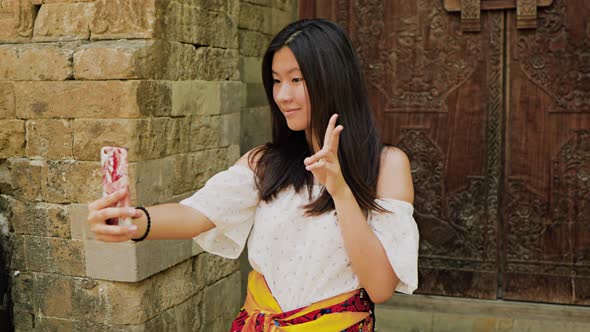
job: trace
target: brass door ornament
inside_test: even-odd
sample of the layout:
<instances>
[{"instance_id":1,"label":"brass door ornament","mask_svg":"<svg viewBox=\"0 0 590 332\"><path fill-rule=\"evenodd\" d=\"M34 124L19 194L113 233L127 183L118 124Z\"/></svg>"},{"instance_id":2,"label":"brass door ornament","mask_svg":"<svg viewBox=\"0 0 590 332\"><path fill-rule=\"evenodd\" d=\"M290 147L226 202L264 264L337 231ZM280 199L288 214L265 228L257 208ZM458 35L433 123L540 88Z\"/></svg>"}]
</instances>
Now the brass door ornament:
<instances>
[{"instance_id":1,"label":"brass door ornament","mask_svg":"<svg viewBox=\"0 0 590 332\"><path fill-rule=\"evenodd\" d=\"M444 0L444 7L449 12L454 12L461 11L462 32L477 32L481 30L481 10L497 10L512 9L516 8L517 14L517 29L533 29L537 27L537 7L545 7L552 4L554 0Z\"/></svg>"}]
</instances>

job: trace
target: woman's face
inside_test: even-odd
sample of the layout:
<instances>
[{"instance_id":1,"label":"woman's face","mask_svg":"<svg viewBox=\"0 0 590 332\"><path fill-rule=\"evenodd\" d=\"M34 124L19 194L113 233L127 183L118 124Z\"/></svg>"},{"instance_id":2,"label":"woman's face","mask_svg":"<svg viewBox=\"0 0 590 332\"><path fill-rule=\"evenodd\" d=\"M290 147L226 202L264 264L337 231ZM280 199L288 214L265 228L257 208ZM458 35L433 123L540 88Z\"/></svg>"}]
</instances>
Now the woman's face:
<instances>
[{"instance_id":1,"label":"woman's face","mask_svg":"<svg viewBox=\"0 0 590 332\"><path fill-rule=\"evenodd\" d=\"M306 130L309 126L310 120L310 104L306 85L298 64L294 55L288 47L283 47L275 53L272 62L273 90L273 97L275 102L286 119L288 127L294 131Z\"/></svg>"}]
</instances>

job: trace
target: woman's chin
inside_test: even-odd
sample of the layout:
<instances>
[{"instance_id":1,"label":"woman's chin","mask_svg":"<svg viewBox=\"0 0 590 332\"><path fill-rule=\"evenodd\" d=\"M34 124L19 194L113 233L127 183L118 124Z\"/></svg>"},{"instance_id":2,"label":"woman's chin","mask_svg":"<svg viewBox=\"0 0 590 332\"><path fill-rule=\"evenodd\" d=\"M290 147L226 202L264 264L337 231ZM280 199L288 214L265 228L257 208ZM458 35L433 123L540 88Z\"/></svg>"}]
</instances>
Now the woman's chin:
<instances>
[{"instance_id":1,"label":"woman's chin","mask_svg":"<svg viewBox=\"0 0 590 332\"><path fill-rule=\"evenodd\" d=\"M288 126L290 130L295 131L301 131L305 130L305 126L287 121L287 126Z\"/></svg>"}]
</instances>

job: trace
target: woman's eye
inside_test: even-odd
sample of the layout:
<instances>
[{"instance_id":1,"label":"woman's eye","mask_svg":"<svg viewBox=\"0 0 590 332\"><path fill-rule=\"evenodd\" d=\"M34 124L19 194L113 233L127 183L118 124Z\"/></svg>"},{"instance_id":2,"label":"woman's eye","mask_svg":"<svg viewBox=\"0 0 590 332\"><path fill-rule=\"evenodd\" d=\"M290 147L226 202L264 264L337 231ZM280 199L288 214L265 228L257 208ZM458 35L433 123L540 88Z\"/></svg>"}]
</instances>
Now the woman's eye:
<instances>
[{"instance_id":1,"label":"woman's eye","mask_svg":"<svg viewBox=\"0 0 590 332\"><path fill-rule=\"evenodd\" d=\"M298 83L304 80L301 78L293 78L292 81L294 83Z\"/></svg>"},{"instance_id":2,"label":"woman's eye","mask_svg":"<svg viewBox=\"0 0 590 332\"><path fill-rule=\"evenodd\" d=\"M281 82L277 79L273 79L273 84L277 84Z\"/></svg>"}]
</instances>

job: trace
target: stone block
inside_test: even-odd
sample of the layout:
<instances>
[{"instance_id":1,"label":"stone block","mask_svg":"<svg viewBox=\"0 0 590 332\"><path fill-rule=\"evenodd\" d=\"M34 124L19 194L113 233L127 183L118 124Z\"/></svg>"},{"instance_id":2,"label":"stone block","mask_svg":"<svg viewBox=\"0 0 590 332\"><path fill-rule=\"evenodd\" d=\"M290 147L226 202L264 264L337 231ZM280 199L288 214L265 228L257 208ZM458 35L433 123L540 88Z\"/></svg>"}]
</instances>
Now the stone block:
<instances>
[{"instance_id":1,"label":"stone block","mask_svg":"<svg viewBox=\"0 0 590 332\"><path fill-rule=\"evenodd\" d=\"M239 55L237 50L231 49L225 49L206 47L201 47L196 50L196 55L197 79L212 81L232 80L236 81L240 79L239 74Z\"/></svg>"},{"instance_id":2,"label":"stone block","mask_svg":"<svg viewBox=\"0 0 590 332\"><path fill-rule=\"evenodd\" d=\"M0 128L3 128L0 132L0 159L6 159L10 157L23 157L25 154L25 123L21 120L0 120Z\"/></svg>"},{"instance_id":3,"label":"stone block","mask_svg":"<svg viewBox=\"0 0 590 332\"><path fill-rule=\"evenodd\" d=\"M33 313L24 311L20 311L15 309L13 312L13 321L15 332L31 332L35 331L35 317Z\"/></svg>"},{"instance_id":4,"label":"stone block","mask_svg":"<svg viewBox=\"0 0 590 332\"><path fill-rule=\"evenodd\" d=\"M60 205L41 202L23 202L13 199L10 205L11 224L16 234L22 234L40 236L68 238L70 237L69 217L67 207Z\"/></svg>"},{"instance_id":5,"label":"stone block","mask_svg":"<svg viewBox=\"0 0 590 332\"><path fill-rule=\"evenodd\" d=\"M25 252L27 256L27 261L28 269L32 271L39 271L57 273L68 275L82 276L85 274L84 251L83 253L84 245L82 240L73 240L56 238L29 236L25 238Z\"/></svg>"},{"instance_id":6,"label":"stone block","mask_svg":"<svg viewBox=\"0 0 590 332\"><path fill-rule=\"evenodd\" d=\"M204 331L216 331L220 327L226 328L230 326L233 319L237 314L241 306L241 296L240 292L241 286L241 279L239 271L232 274L228 277L222 279L210 286L206 287L204 291L202 311ZM219 323L215 321L220 320Z\"/></svg>"},{"instance_id":7,"label":"stone block","mask_svg":"<svg viewBox=\"0 0 590 332\"><path fill-rule=\"evenodd\" d=\"M191 138L190 135L191 123L190 118L183 117L179 118L175 118L171 119L171 128L167 136L166 141L166 155L169 155L182 153L186 153L190 151L190 142Z\"/></svg>"},{"instance_id":8,"label":"stone block","mask_svg":"<svg viewBox=\"0 0 590 332\"><path fill-rule=\"evenodd\" d=\"M89 27L91 20L95 15L95 10L94 3L55 3L53 4L46 4L42 5L35 21L33 36L33 41L58 41L87 40L90 36L90 31Z\"/></svg>"},{"instance_id":9,"label":"stone block","mask_svg":"<svg viewBox=\"0 0 590 332\"><path fill-rule=\"evenodd\" d=\"M131 183L130 185L131 195L131 201L133 205L149 205L158 204L169 199L173 195L175 179L172 178L171 171L175 169L176 156L172 156L164 158L148 160L130 164L129 170Z\"/></svg>"},{"instance_id":10,"label":"stone block","mask_svg":"<svg viewBox=\"0 0 590 332\"><path fill-rule=\"evenodd\" d=\"M146 322L144 326L145 331L205 331L201 329L201 319L199 311L201 307L202 298L202 294L198 294L193 296L188 300L173 307L165 311L158 316Z\"/></svg>"},{"instance_id":11,"label":"stone block","mask_svg":"<svg viewBox=\"0 0 590 332\"><path fill-rule=\"evenodd\" d=\"M190 147L192 151L197 151L218 146L221 135L221 116L197 116L192 118L190 139L191 139Z\"/></svg>"},{"instance_id":12,"label":"stone block","mask_svg":"<svg viewBox=\"0 0 590 332\"><path fill-rule=\"evenodd\" d=\"M420 311L406 310L398 308L394 308L387 306L376 306L376 310L375 314L380 329L384 331L404 331L427 332L432 331L432 312L424 311Z\"/></svg>"},{"instance_id":13,"label":"stone block","mask_svg":"<svg viewBox=\"0 0 590 332\"><path fill-rule=\"evenodd\" d=\"M248 3L260 5L265 6L269 6L270 8L272 0L241 0L242 3Z\"/></svg>"},{"instance_id":14,"label":"stone block","mask_svg":"<svg viewBox=\"0 0 590 332\"><path fill-rule=\"evenodd\" d=\"M264 87L262 83L244 83L245 89L245 102L244 106L248 108L264 106L268 106L268 99Z\"/></svg>"},{"instance_id":15,"label":"stone block","mask_svg":"<svg viewBox=\"0 0 590 332\"><path fill-rule=\"evenodd\" d=\"M168 2L163 5L163 24L161 24L163 39L198 45L205 45L218 48L231 49L238 49L237 30L238 30L235 4L232 8L232 11L227 12L210 10L197 6L193 3L179 2Z\"/></svg>"},{"instance_id":16,"label":"stone block","mask_svg":"<svg viewBox=\"0 0 590 332\"><path fill-rule=\"evenodd\" d=\"M218 82L194 81L181 81L177 82L171 82L172 86L172 116L183 116L207 114L208 115L219 114L221 110L220 90Z\"/></svg>"},{"instance_id":17,"label":"stone block","mask_svg":"<svg viewBox=\"0 0 590 332\"><path fill-rule=\"evenodd\" d=\"M65 82L15 82L16 108L17 117L27 119L50 118L135 118L147 115L159 115L169 113L171 108L170 101L171 92L165 83L154 81L110 81L98 82L69 81Z\"/></svg>"},{"instance_id":18,"label":"stone block","mask_svg":"<svg viewBox=\"0 0 590 332\"><path fill-rule=\"evenodd\" d=\"M56 44L15 44L10 45L0 45L0 76L0 80L65 80L72 77L72 73L71 58L73 54L73 45L69 44L64 45Z\"/></svg>"},{"instance_id":19,"label":"stone block","mask_svg":"<svg viewBox=\"0 0 590 332\"><path fill-rule=\"evenodd\" d=\"M148 78L150 77L142 77L141 72L138 67L150 62L149 55L145 51L150 49L154 42L152 41L130 40L124 41L116 41L96 42L85 45L77 49L73 57L74 67L74 73L76 80L126 79ZM158 53L154 52L150 54L156 57Z\"/></svg>"},{"instance_id":20,"label":"stone block","mask_svg":"<svg viewBox=\"0 0 590 332\"><path fill-rule=\"evenodd\" d=\"M240 111L235 113L221 115L220 128L219 146L240 145L240 127L241 115Z\"/></svg>"},{"instance_id":21,"label":"stone block","mask_svg":"<svg viewBox=\"0 0 590 332\"><path fill-rule=\"evenodd\" d=\"M38 158L58 160L63 159L72 159L73 135L72 121L61 119L39 119L27 121L26 126L26 156L33 159Z\"/></svg>"},{"instance_id":22,"label":"stone block","mask_svg":"<svg viewBox=\"0 0 590 332\"><path fill-rule=\"evenodd\" d=\"M271 26L271 35L275 35L283 29L287 25L297 19L296 12L287 11L279 9L280 8L273 7L271 10L272 21Z\"/></svg>"},{"instance_id":23,"label":"stone block","mask_svg":"<svg viewBox=\"0 0 590 332\"><path fill-rule=\"evenodd\" d=\"M8 160L6 159L0 159L0 195L5 194L9 195L13 195L13 191L12 180L10 173L10 171L8 168Z\"/></svg>"},{"instance_id":24,"label":"stone block","mask_svg":"<svg viewBox=\"0 0 590 332\"><path fill-rule=\"evenodd\" d=\"M39 316L35 316L35 330L44 332L55 331L75 331L74 327L76 322L70 319Z\"/></svg>"},{"instance_id":25,"label":"stone block","mask_svg":"<svg viewBox=\"0 0 590 332\"><path fill-rule=\"evenodd\" d=\"M15 106L15 96L13 83L9 82L0 82L0 119L10 119L16 117Z\"/></svg>"},{"instance_id":26,"label":"stone block","mask_svg":"<svg viewBox=\"0 0 590 332\"><path fill-rule=\"evenodd\" d=\"M74 239L83 240L90 237L92 233L89 231L88 214L88 204L68 204L67 207L67 214L69 217L69 221L71 238Z\"/></svg>"},{"instance_id":27,"label":"stone block","mask_svg":"<svg viewBox=\"0 0 590 332\"><path fill-rule=\"evenodd\" d=\"M91 40L118 39L149 39L154 37L156 22L156 0L142 0L120 1L98 0L94 1L95 9L95 13L90 23Z\"/></svg>"},{"instance_id":28,"label":"stone block","mask_svg":"<svg viewBox=\"0 0 590 332\"><path fill-rule=\"evenodd\" d=\"M241 107L242 99L242 88L243 84L241 82L233 81L223 81L219 82L220 88L219 92L220 96L220 111L222 114L239 112Z\"/></svg>"},{"instance_id":29,"label":"stone block","mask_svg":"<svg viewBox=\"0 0 590 332\"><path fill-rule=\"evenodd\" d=\"M240 144L234 144L236 145L231 145L227 147L227 164L228 168L231 165L235 164L240 157L241 157Z\"/></svg>"},{"instance_id":30,"label":"stone block","mask_svg":"<svg viewBox=\"0 0 590 332\"><path fill-rule=\"evenodd\" d=\"M149 135L149 123L150 119L75 119L73 122L73 145L74 143L73 153L76 160L82 160L101 161L100 150L102 146L111 146L128 147L128 158L130 162L136 161L141 159L141 152L138 148L139 142L139 138ZM144 131L148 131L141 136L135 136Z\"/></svg>"},{"instance_id":31,"label":"stone block","mask_svg":"<svg viewBox=\"0 0 590 332\"><path fill-rule=\"evenodd\" d=\"M240 61L239 65L240 69L240 75L242 82L247 83L262 83L262 57L240 57Z\"/></svg>"},{"instance_id":32,"label":"stone block","mask_svg":"<svg viewBox=\"0 0 590 332\"><path fill-rule=\"evenodd\" d=\"M241 123L240 145L242 146L242 154L257 146L270 141L272 133L271 118L269 107L259 107L257 108L250 108L243 111L242 110Z\"/></svg>"},{"instance_id":33,"label":"stone block","mask_svg":"<svg viewBox=\"0 0 590 332\"><path fill-rule=\"evenodd\" d=\"M10 270L19 271L27 270L27 262L25 250L25 237L17 234L12 234L9 239L9 244L12 251L12 256L10 257L10 261L9 266Z\"/></svg>"},{"instance_id":34,"label":"stone block","mask_svg":"<svg viewBox=\"0 0 590 332\"><path fill-rule=\"evenodd\" d=\"M275 8L284 11L292 13L296 13L297 9L297 5L296 7L297 1L295 0L272 0L272 1L271 5L273 9Z\"/></svg>"},{"instance_id":35,"label":"stone block","mask_svg":"<svg viewBox=\"0 0 590 332\"><path fill-rule=\"evenodd\" d=\"M271 39L269 35L264 34L260 32L242 29L240 29L238 33L240 49L239 47L239 53L244 56L249 57L262 57Z\"/></svg>"},{"instance_id":36,"label":"stone block","mask_svg":"<svg viewBox=\"0 0 590 332\"><path fill-rule=\"evenodd\" d=\"M227 149L210 149L183 155L175 155L174 194L180 194L194 191L198 188L202 187L209 178L222 170L227 168Z\"/></svg>"},{"instance_id":37,"label":"stone block","mask_svg":"<svg viewBox=\"0 0 590 332\"><path fill-rule=\"evenodd\" d=\"M267 34L271 34L271 9L268 7L256 5L245 2L243 2L240 7L239 22L239 28L242 28L261 32Z\"/></svg>"},{"instance_id":38,"label":"stone block","mask_svg":"<svg viewBox=\"0 0 590 332\"><path fill-rule=\"evenodd\" d=\"M25 1L17 0L7 0L2 2L2 7L0 7L0 43L9 43L28 42L33 34L34 8L32 4Z\"/></svg>"},{"instance_id":39,"label":"stone block","mask_svg":"<svg viewBox=\"0 0 590 332\"><path fill-rule=\"evenodd\" d=\"M42 183L43 193L43 197L46 202L57 203L86 203L95 200L102 196L102 176L99 162L92 162L68 160L62 161L48 161L46 167L46 178Z\"/></svg>"},{"instance_id":40,"label":"stone block","mask_svg":"<svg viewBox=\"0 0 590 332\"><path fill-rule=\"evenodd\" d=\"M10 172L15 198L22 200L34 201L42 199L42 187L47 175L47 166L45 161L39 160L17 159L13 159L9 159L8 168Z\"/></svg>"},{"instance_id":41,"label":"stone block","mask_svg":"<svg viewBox=\"0 0 590 332\"><path fill-rule=\"evenodd\" d=\"M235 272L239 270L240 265L238 260L225 258L204 252L195 257L193 269L198 272L197 275L198 283L206 285L211 285L231 275Z\"/></svg>"}]
</instances>

